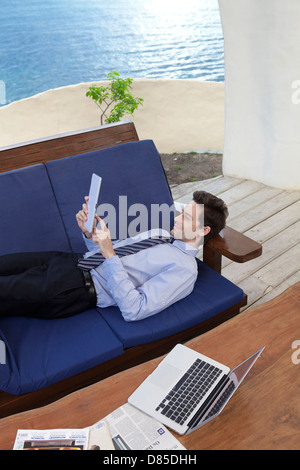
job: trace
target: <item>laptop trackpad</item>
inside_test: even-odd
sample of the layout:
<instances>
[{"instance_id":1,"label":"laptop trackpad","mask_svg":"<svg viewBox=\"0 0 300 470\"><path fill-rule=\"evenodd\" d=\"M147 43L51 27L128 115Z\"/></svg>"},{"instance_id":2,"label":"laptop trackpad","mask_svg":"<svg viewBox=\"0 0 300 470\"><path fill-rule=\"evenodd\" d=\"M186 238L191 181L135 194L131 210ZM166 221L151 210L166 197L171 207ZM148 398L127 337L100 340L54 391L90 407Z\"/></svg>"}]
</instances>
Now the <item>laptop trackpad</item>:
<instances>
[{"instance_id":1,"label":"laptop trackpad","mask_svg":"<svg viewBox=\"0 0 300 470\"><path fill-rule=\"evenodd\" d=\"M180 379L183 374L182 370L175 367L168 363L162 363L155 372L149 376L149 381L154 385L164 389L171 389L176 382Z\"/></svg>"}]
</instances>

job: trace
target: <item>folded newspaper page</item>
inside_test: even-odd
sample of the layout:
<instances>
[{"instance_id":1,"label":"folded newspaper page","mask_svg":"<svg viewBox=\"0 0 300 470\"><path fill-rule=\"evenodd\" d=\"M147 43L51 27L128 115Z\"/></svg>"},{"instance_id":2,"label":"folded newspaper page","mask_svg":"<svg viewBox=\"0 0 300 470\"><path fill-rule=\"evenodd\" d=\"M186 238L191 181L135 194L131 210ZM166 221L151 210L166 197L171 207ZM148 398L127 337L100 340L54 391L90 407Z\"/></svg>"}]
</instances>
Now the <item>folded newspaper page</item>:
<instances>
[{"instance_id":1,"label":"folded newspaper page","mask_svg":"<svg viewBox=\"0 0 300 470\"><path fill-rule=\"evenodd\" d=\"M94 424L93 426L82 429L27 430L18 430L14 445L13 450L46 450L50 449L54 450L186 450L181 444L170 432L167 428L156 420L129 404L125 404L114 411L103 419Z\"/></svg>"},{"instance_id":2,"label":"folded newspaper page","mask_svg":"<svg viewBox=\"0 0 300 470\"><path fill-rule=\"evenodd\" d=\"M115 449L110 433L107 423L103 419L94 425L89 428L89 437L88 450L113 450Z\"/></svg>"},{"instance_id":3,"label":"folded newspaper page","mask_svg":"<svg viewBox=\"0 0 300 470\"><path fill-rule=\"evenodd\" d=\"M18 430L13 450L87 450L88 442L89 431L82 429L58 429L54 430Z\"/></svg>"},{"instance_id":4,"label":"folded newspaper page","mask_svg":"<svg viewBox=\"0 0 300 470\"><path fill-rule=\"evenodd\" d=\"M114 446L108 429L107 423L103 421L100 421L90 428L78 429L66 429L44 430L18 430L13 450L114 450Z\"/></svg>"},{"instance_id":5,"label":"folded newspaper page","mask_svg":"<svg viewBox=\"0 0 300 470\"><path fill-rule=\"evenodd\" d=\"M114 445L115 449L120 450L187 450L182 445L170 432L167 428L155 419L147 415L133 406L127 403L105 417Z\"/></svg>"}]
</instances>

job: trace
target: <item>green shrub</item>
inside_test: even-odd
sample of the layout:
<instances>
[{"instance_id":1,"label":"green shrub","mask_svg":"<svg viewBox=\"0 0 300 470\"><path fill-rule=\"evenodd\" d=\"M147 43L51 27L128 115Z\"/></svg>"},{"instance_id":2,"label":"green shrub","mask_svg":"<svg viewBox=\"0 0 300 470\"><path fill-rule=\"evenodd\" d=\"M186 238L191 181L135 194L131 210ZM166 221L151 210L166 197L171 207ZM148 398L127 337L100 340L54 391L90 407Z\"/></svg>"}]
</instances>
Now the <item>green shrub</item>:
<instances>
[{"instance_id":1,"label":"green shrub","mask_svg":"<svg viewBox=\"0 0 300 470\"><path fill-rule=\"evenodd\" d=\"M105 123L111 123L120 121L124 114L129 114L132 116L134 112L143 101L143 98L134 98L130 92L133 80L129 78L124 79L120 77L119 73L115 71L112 71L105 75L105 77L110 84L107 86L101 86L99 87L95 85L91 86L86 94L87 97L91 97L95 102L101 111L100 122L101 120L101 125Z\"/></svg>"}]
</instances>

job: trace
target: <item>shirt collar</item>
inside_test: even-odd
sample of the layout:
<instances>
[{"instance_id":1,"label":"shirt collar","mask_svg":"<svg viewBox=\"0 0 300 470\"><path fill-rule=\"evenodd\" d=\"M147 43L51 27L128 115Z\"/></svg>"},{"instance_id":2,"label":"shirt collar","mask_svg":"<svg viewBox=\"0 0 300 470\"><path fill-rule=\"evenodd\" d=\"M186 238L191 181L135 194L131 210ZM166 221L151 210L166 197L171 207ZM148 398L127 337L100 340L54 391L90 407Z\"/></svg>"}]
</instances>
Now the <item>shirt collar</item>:
<instances>
[{"instance_id":1,"label":"shirt collar","mask_svg":"<svg viewBox=\"0 0 300 470\"><path fill-rule=\"evenodd\" d=\"M196 257L197 254L201 247L201 246L198 248L193 247L189 244L186 243L181 240L174 240L173 245L174 246L187 254L191 256Z\"/></svg>"}]
</instances>

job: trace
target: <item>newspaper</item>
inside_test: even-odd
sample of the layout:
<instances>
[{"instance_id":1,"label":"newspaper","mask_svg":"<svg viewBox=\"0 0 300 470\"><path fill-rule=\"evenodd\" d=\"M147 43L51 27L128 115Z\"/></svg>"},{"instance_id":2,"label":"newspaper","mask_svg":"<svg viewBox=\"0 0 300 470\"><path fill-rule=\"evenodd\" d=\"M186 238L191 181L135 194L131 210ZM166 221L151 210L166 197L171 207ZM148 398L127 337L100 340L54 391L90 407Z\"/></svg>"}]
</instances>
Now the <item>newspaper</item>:
<instances>
[{"instance_id":1,"label":"newspaper","mask_svg":"<svg viewBox=\"0 0 300 470\"><path fill-rule=\"evenodd\" d=\"M95 423L93 426L82 429L27 430L18 430L14 445L13 450L45 450L49 449L66 450L186 450L164 425L127 403L114 411L103 419Z\"/></svg>"},{"instance_id":2,"label":"newspaper","mask_svg":"<svg viewBox=\"0 0 300 470\"><path fill-rule=\"evenodd\" d=\"M43 430L18 430L13 450L113 450L114 447L108 428L106 421L100 421L90 428L78 429L65 429Z\"/></svg>"},{"instance_id":3,"label":"newspaper","mask_svg":"<svg viewBox=\"0 0 300 470\"><path fill-rule=\"evenodd\" d=\"M18 430L13 450L87 450L88 440L88 436L89 434L87 430L77 429L58 429L54 430Z\"/></svg>"},{"instance_id":4,"label":"newspaper","mask_svg":"<svg viewBox=\"0 0 300 470\"><path fill-rule=\"evenodd\" d=\"M120 450L187 450L182 445L170 432L167 428L155 419L147 415L133 406L127 403L114 411L105 418L114 444L115 449Z\"/></svg>"}]
</instances>

